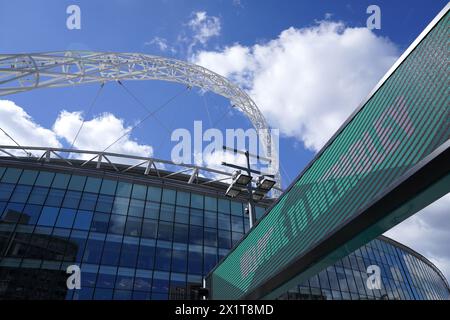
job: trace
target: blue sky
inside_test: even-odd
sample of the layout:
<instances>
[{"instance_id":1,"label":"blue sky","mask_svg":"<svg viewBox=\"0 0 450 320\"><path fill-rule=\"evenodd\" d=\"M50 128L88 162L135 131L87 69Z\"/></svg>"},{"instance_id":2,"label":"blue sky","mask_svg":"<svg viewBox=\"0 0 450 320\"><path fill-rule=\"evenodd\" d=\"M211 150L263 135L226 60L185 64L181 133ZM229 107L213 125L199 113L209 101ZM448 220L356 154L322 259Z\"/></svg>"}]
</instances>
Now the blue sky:
<instances>
[{"instance_id":1,"label":"blue sky","mask_svg":"<svg viewBox=\"0 0 450 320\"><path fill-rule=\"evenodd\" d=\"M226 76L248 91L272 126L279 128L282 134L280 145L283 185L288 185L338 126L368 93L396 59L412 42L446 4L445 0L419 1L285 1L228 0L202 1L139 0L79 1L45 0L0 0L0 53L10 53L79 50L127 52L137 52L171 57L200 64ZM56 126L56 122L62 110L70 112L85 111L82 115L94 127L114 123L119 130L128 127L144 116L145 112L116 83L107 83L91 114L85 114L98 89L98 85L87 85L69 88L36 90L22 94L3 97L24 110L33 124L49 130L46 134L55 136L62 145L68 146L64 125L71 119L67 117ZM193 120L202 120L204 127L231 128L250 128L250 122L236 111L223 116L229 107L229 101L211 93L201 94L196 90L191 90L158 113L157 117L165 124L165 128L153 119L149 119L129 137L138 153L151 146L155 157L168 159L175 143L170 141L170 132L177 128L193 129ZM182 85L153 81L149 82L128 82L124 84L152 110L182 89ZM381 7L381 30L365 31L367 16L366 9L371 3ZM68 30L66 26L66 7L76 3L81 9L81 30ZM27 144L26 135L3 115L0 124L10 126L11 134L22 139L21 144ZM93 122L106 112L114 116L111 122ZM102 148L101 142L92 137L93 143L78 146ZM310 91L297 84L308 83L313 81ZM441 264L450 271L449 259ZM323 58L323 65L314 60L315 56ZM14 113L7 114L20 118L17 108ZM430 255L441 258L434 250ZM347 90L336 90L340 84ZM266 95L273 97L272 101L265 100ZM411 244L420 242L412 238Z\"/></svg>"},{"instance_id":2,"label":"blue sky","mask_svg":"<svg viewBox=\"0 0 450 320\"><path fill-rule=\"evenodd\" d=\"M195 12L203 12L220 20L220 34L211 38L206 44L194 46L194 50L217 50L238 43L244 46L250 46L276 39L279 34L290 27L298 29L315 25L329 13L331 21L343 21L348 27L365 27L367 17L366 8L373 2L367 1L236 1L231 0L203 1L140 1L136 0L94 1L65 1L57 0L35 1L8 1L0 0L0 48L3 53L34 52L77 49L99 51L138 52L175 57L184 60L189 60L188 43L178 39L182 37L193 38L193 32L188 25ZM382 14L382 28L373 32L378 36L388 37L401 53L445 5L446 1L378 1ZM61 109L72 111L85 110L96 93L97 85L82 86L84 87L33 91L26 94L8 97L32 116L35 121L45 127L51 127ZM202 98L195 92L191 92L166 108L157 116L165 121L170 129L181 127L192 128L193 120L205 120L205 126L209 124ZM142 110L116 84L108 84L94 108L93 114L109 111L130 124L143 116ZM280 143L280 155L283 167L283 180L288 183L313 156L313 152L304 149L301 140L286 136ZM178 85L154 82L150 83L127 83L131 90L151 108L160 104L180 89ZM169 133L151 118L144 126L133 132L133 138L154 146L154 155L163 158L169 158L170 146L160 141L161 134L168 139ZM68 16L65 11L70 4L80 5L82 26L81 30L68 30L65 23ZM214 120L220 118L228 103L219 97L206 93L206 104L211 109L210 116ZM219 127L248 127L249 123L237 114L220 121ZM177 52L162 52L157 45L149 43L156 38L165 39ZM163 144L165 150L155 147ZM381 74L388 70L379 70Z\"/></svg>"}]
</instances>

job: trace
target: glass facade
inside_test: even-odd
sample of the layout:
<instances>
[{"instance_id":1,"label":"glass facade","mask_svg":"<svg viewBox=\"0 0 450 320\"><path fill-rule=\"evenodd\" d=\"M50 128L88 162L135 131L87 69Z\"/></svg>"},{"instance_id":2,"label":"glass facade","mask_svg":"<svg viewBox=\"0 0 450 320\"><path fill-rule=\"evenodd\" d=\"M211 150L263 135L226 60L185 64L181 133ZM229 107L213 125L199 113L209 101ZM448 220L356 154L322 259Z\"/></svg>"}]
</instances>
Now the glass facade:
<instances>
[{"instance_id":1,"label":"glass facade","mask_svg":"<svg viewBox=\"0 0 450 320\"><path fill-rule=\"evenodd\" d=\"M13 166L0 165L0 299L195 299L203 278L244 234L249 228L242 202L227 199L223 196L224 190L202 191L183 182L168 185L155 178L137 179L131 174L105 174L82 169L45 167L41 164L33 166L29 164ZM281 297L289 299L371 299L376 298L403 299L449 299L448 285L437 269L410 252L386 240L378 238ZM377 263L382 269L382 289L369 292L365 289L366 266ZM69 265L78 265L81 270L81 290L68 290L66 269ZM256 216L261 216L265 208L258 207Z\"/></svg>"},{"instance_id":2,"label":"glass facade","mask_svg":"<svg viewBox=\"0 0 450 320\"><path fill-rule=\"evenodd\" d=\"M375 299L398 300L450 300L450 293L447 281L438 269L409 249L386 237L380 237L357 249L357 250L303 283L283 294L279 299L297 300L301 299L316 300L360 300ZM379 290L369 289L366 284L368 278L367 267L374 265L380 267L381 286Z\"/></svg>"}]
</instances>

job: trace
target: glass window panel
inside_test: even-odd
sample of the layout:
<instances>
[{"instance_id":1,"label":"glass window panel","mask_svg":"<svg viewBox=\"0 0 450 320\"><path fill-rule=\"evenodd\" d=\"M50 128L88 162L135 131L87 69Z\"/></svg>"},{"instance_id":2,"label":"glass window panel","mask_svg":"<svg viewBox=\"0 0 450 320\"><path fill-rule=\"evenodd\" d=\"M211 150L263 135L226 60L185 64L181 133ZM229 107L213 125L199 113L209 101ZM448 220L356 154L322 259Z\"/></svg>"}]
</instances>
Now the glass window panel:
<instances>
[{"instance_id":1,"label":"glass window panel","mask_svg":"<svg viewBox=\"0 0 450 320\"><path fill-rule=\"evenodd\" d=\"M232 232L232 244L233 246L239 242L243 236L243 234L241 233L236 232Z\"/></svg>"},{"instance_id":2,"label":"glass window panel","mask_svg":"<svg viewBox=\"0 0 450 320\"><path fill-rule=\"evenodd\" d=\"M205 227L217 228L217 213L212 211L205 211L205 215L204 219L205 223Z\"/></svg>"},{"instance_id":3,"label":"glass window panel","mask_svg":"<svg viewBox=\"0 0 450 320\"><path fill-rule=\"evenodd\" d=\"M239 232L243 233L243 220L242 216L233 216L233 215L231 216L232 230L234 232Z\"/></svg>"},{"instance_id":4,"label":"glass window panel","mask_svg":"<svg viewBox=\"0 0 450 320\"><path fill-rule=\"evenodd\" d=\"M241 216L243 216L244 212L243 211L243 206L241 202L233 201L231 201L231 214Z\"/></svg>"},{"instance_id":5,"label":"glass window panel","mask_svg":"<svg viewBox=\"0 0 450 320\"><path fill-rule=\"evenodd\" d=\"M135 184L133 185L132 198L141 200L145 200L146 199L147 187L143 185L137 184Z\"/></svg>"},{"instance_id":6,"label":"glass window panel","mask_svg":"<svg viewBox=\"0 0 450 320\"><path fill-rule=\"evenodd\" d=\"M151 241L146 239L142 239L141 242L139 251L137 264L137 268L142 269L153 269L154 259L155 249L155 245L154 241Z\"/></svg>"},{"instance_id":7,"label":"glass window panel","mask_svg":"<svg viewBox=\"0 0 450 320\"><path fill-rule=\"evenodd\" d=\"M197 252L189 251L188 256L188 273L191 274L196 274L201 275L202 273L203 257L201 252Z\"/></svg>"},{"instance_id":8,"label":"glass window panel","mask_svg":"<svg viewBox=\"0 0 450 320\"><path fill-rule=\"evenodd\" d=\"M184 273L176 273L172 272L171 275L171 286L169 295L170 299L186 299L186 274Z\"/></svg>"},{"instance_id":9,"label":"glass window panel","mask_svg":"<svg viewBox=\"0 0 450 320\"><path fill-rule=\"evenodd\" d=\"M217 211L217 198L213 197L205 196L205 209L211 211Z\"/></svg>"},{"instance_id":10,"label":"glass window panel","mask_svg":"<svg viewBox=\"0 0 450 320\"><path fill-rule=\"evenodd\" d=\"M365 287L366 283L364 283L363 284L361 275L359 271L354 270L353 272L355 280L359 294L364 295L366 294Z\"/></svg>"},{"instance_id":11,"label":"glass window panel","mask_svg":"<svg viewBox=\"0 0 450 320\"><path fill-rule=\"evenodd\" d=\"M216 253L208 252L205 249L204 260L204 264L203 269L205 274L209 272L217 263L217 255Z\"/></svg>"},{"instance_id":12,"label":"glass window panel","mask_svg":"<svg viewBox=\"0 0 450 320\"><path fill-rule=\"evenodd\" d=\"M179 223L189 224L189 209L186 207L176 207L175 221Z\"/></svg>"},{"instance_id":13,"label":"glass window panel","mask_svg":"<svg viewBox=\"0 0 450 320\"><path fill-rule=\"evenodd\" d=\"M202 245L203 243L203 229L202 227L190 225L189 229L189 243L191 244L195 244Z\"/></svg>"},{"instance_id":14,"label":"glass window panel","mask_svg":"<svg viewBox=\"0 0 450 320\"><path fill-rule=\"evenodd\" d=\"M131 193L132 184L124 182L119 182L117 186L116 195L122 197L130 197Z\"/></svg>"},{"instance_id":15,"label":"glass window panel","mask_svg":"<svg viewBox=\"0 0 450 320\"><path fill-rule=\"evenodd\" d=\"M119 267L116 281L116 291L118 290L117 289L130 290L133 288L134 280L135 270L131 268Z\"/></svg>"},{"instance_id":16,"label":"glass window panel","mask_svg":"<svg viewBox=\"0 0 450 320\"><path fill-rule=\"evenodd\" d=\"M97 193L99 192L102 181L103 180L99 178L89 177L88 176L84 190L86 192Z\"/></svg>"},{"instance_id":17,"label":"glass window panel","mask_svg":"<svg viewBox=\"0 0 450 320\"><path fill-rule=\"evenodd\" d=\"M112 213L120 214L122 215L126 215L128 211L128 208L130 199L128 198L116 197L114 201L113 210L112 208Z\"/></svg>"},{"instance_id":18,"label":"glass window panel","mask_svg":"<svg viewBox=\"0 0 450 320\"><path fill-rule=\"evenodd\" d=\"M30 170L24 170L19 180L19 184L30 185L34 185L36 179L38 175L38 171ZM1 177L1 173L0 175Z\"/></svg>"},{"instance_id":19,"label":"glass window panel","mask_svg":"<svg viewBox=\"0 0 450 320\"><path fill-rule=\"evenodd\" d=\"M112 209L114 201L114 197L113 196L105 195L99 195L97 202L96 210L99 211L107 213L110 213Z\"/></svg>"},{"instance_id":20,"label":"glass window panel","mask_svg":"<svg viewBox=\"0 0 450 320\"><path fill-rule=\"evenodd\" d=\"M139 237L141 234L142 219L141 218L129 217L127 219L125 230L125 235L137 237Z\"/></svg>"},{"instance_id":21,"label":"glass window panel","mask_svg":"<svg viewBox=\"0 0 450 320\"><path fill-rule=\"evenodd\" d=\"M310 285L311 287L318 288L320 287L319 282L318 275L315 275L309 279Z\"/></svg>"},{"instance_id":22,"label":"glass window panel","mask_svg":"<svg viewBox=\"0 0 450 320\"><path fill-rule=\"evenodd\" d=\"M40 171L37 179L35 185L39 186L48 187L50 186L52 182L55 175L55 174L50 172Z\"/></svg>"},{"instance_id":23,"label":"glass window panel","mask_svg":"<svg viewBox=\"0 0 450 320\"><path fill-rule=\"evenodd\" d=\"M150 200L156 202L161 202L161 188L155 187L150 186L149 188L148 186L147 196L147 200Z\"/></svg>"},{"instance_id":24,"label":"glass window panel","mask_svg":"<svg viewBox=\"0 0 450 320\"><path fill-rule=\"evenodd\" d=\"M158 232L158 239L162 240L171 241L172 241L173 231L173 223L159 221Z\"/></svg>"},{"instance_id":25,"label":"glass window panel","mask_svg":"<svg viewBox=\"0 0 450 320\"><path fill-rule=\"evenodd\" d=\"M218 211L224 213L230 213L230 201L226 199L220 199L219 197L218 202Z\"/></svg>"},{"instance_id":26,"label":"glass window panel","mask_svg":"<svg viewBox=\"0 0 450 320\"><path fill-rule=\"evenodd\" d=\"M97 287L104 288L114 288L117 271L117 267L104 266L100 266L100 268L97 280Z\"/></svg>"},{"instance_id":27,"label":"glass window panel","mask_svg":"<svg viewBox=\"0 0 450 320\"><path fill-rule=\"evenodd\" d=\"M163 204L161 206L160 216L160 220L165 221L171 222L174 221L174 215L175 205Z\"/></svg>"},{"instance_id":28,"label":"glass window panel","mask_svg":"<svg viewBox=\"0 0 450 320\"><path fill-rule=\"evenodd\" d=\"M224 230L218 230L218 244L220 248L224 248L228 249L231 248L231 235L230 231Z\"/></svg>"},{"instance_id":29,"label":"glass window panel","mask_svg":"<svg viewBox=\"0 0 450 320\"><path fill-rule=\"evenodd\" d=\"M4 210L6 206L6 202L0 202L0 217L1 217L3 213L3 209Z\"/></svg>"},{"instance_id":30,"label":"glass window panel","mask_svg":"<svg viewBox=\"0 0 450 320\"><path fill-rule=\"evenodd\" d=\"M173 240L174 242L183 243L187 243L188 241L188 226L184 224L181 224L175 223L174 228L174 236Z\"/></svg>"},{"instance_id":31,"label":"glass window panel","mask_svg":"<svg viewBox=\"0 0 450 320\"><path fill-rule=\"evenodd\" d=\"M187 192L178 191L177 194L177 202L176 200L177 205L179 205L188 207L190 204L190 194Z\"/></svg>"},{"instance_id":32,"label":"glass window panel","mask_svg":"<svg viewBox=\"0 0 450 320\"><path fill-rule=\"evenodd\" d=\"M157 226L158 224L156 220L146 219L145 218L143 223L142 230L142 237L156 239L157 233Z\"/></svg>"},{"instance_id":33,"label":"glass window panel","mask_svg":"<svg viewBox=\"0 0 450 320\"><path fill-rule=\"evenodd\" d=\"M33 204L40 204L40 205L44 204L47 194L49 190L48 188L40 187L34 187L31 193L29 198L28 203Z\"/></svg>"},{"instance_id":34,"label":"glass window panel","mask_svg":"<svg viewBox=\"0 0 450 320\"><path fill-rule=\"evenodd\" d=\"M38 221L38 225L45 226L54 226L58 214L59 208L51 207L46 207L48 206L44 207L43 206L42 212Z\"/></svg>"},{"instance_id":35,"label":"glass window panel","mask_svg":"<svg viewBox=\"0 0 450 320\"><path fill-rule=\"evenodd\" d=\"M171 248L161 247L157 247L156 250L156 255L157 259L155 259L155 270L166 271L170 271L171 261L172 252Z\"/></svg>"},{"instance_id":36,"label":"glass window panel","mask_svg":"<svg viewBox=\"0 0 450 320\"><path fill-rule=\"evenodd\" d=\"M86 180L86 178L87 177L83 176L72 175L71 179L69 183L68 189L70 190L77 191L83 191Z\"/></svg>"},{"instance_id":37,"label":"glass window panel","mask_svg":"<svg viewBox=\"0 0 450 320\"><path fill-rule=\"evenodd\" d=\"M199 209L203 209L204 206L203 201L203 195L192 193L191 196L191 207Z\"/></svg>"},{"instance_id":38,"label":"glass window panel","mask_svg":"<svg viewBox=\"0 0 450 320\"><path fill-rule=\"evenodd\" d=\"M338 281L337 276L335 270L333 266L327 268L328 277L330 284L330 288L333 290L339 291L340 290Z\"/></svg>"},{"instance_id":39,"label":"glass window panel","mask_svg":"<svg viewBox=\"0 0 450 320\"><path fill-rule=\"evenodd\" d=\"M2 167L0 167L0 180L2 178L3 174L6 170L6 168Z\"/></svg>"},{"instance_id":40,"label":"glass window panel","mask_svg":"<svg viewBox=\"0 0 450 320\"><path fill-rule=\"evenodd\" d=\"M112 214L110 219L109 228L109 233L117 234L120 235L124 233L124 229L126 220L126 216Z\"/></svg>"},{"instance_id":41,"label":"glass window panel","mask_svg":"<svg viewBox=\"0 0 450 320\"><path fill-rule=\"evenodd\" d=\"M28 220L28 224L32 225L36 224L40 215L41 209L42 211L42 206L38 205L26 205L23 211L26 216L27 216ZM1 209L0 211L1 213Z\"/></svg>"},{"instance_id":42,"label":"glass window panel","mask_svg":"<svg viewBox=\"0 0 450 320\"><path fill-rule=\"evenodd\" d=\"M120 266L135 268L137 260L139 247L137 238L132 239L134 238L129 239L125 238L121 251Z\"/></svg>"},{"instance_id":43,"label":"glass window panel","mask_svg":"<svg viewBox=\"0 0 450 320\"><path fill-rule=\"evenodd\" d=\"M28 197L31 192L32 187L31 186L27 186L17 185L13 193L10 201L15 202L24 203L27 201Z\"/></svg>"},{"instance_id":44,"label":"glass window panel","mask_svg":"<svg viewBox=\"0 0 450 320\"><path fill-rule=\"evenodd\" d=\"M78 208L78 206L81 196L81 192L75 191L67 191L63 202L63 206L67 208Z\"/></svg>"},{"instance_id":45,"label":"glass window panel","mask_svg":"<svg viewBox=\"0 0 450 320\"><path fill-rule=\"evenodd\" d=\"M319 279L321 288L330 289L330 285L328 279L327 273L326 270L322 270L319 274Z\"/></svg>"},{"instance_id":46,"label":"glass window panel","mask_svg":"<svg viewBox=\"0 0 450 320\"><path fill-rule=\"evenodd\" d=\"M63 208L60 211L56 224L56 227L65 228L72 228L73 223L76 215L76 210Z\"/></svg>"},{"instance_id":47,"label":"glass window panel","mask_svg":"<svg viewBox=\"0 0 450 320\"><path fill-rule=\"evenodd\" d=\"M151 291L151 287L152 277L153 275L151 271L141 270L136 270L136 273L134 285L134 290L143 291ZM145 300L149 299L147 298L144 293L144 296L138 298L138 300Z\"/></svg>"},{"instance_id":48,"label":"glass window panel","mask_svg":"<svg viewBox=\"0 0 450 320\"><path fill-rule=\"evenodd\" d=\"M219 213L218 214L218 228L220 229L227 230L231 230L230 215Z\"/></svg>"},{"instance_id":49,"label":"glass window panel","mask_svg":"<svg viewBox=\"0 0 450 320\"><path fill-rule=\"evenodd\" d=\"M203 210L195 209L191 209L190 222L190 224L199 226L203 226Z\"/></svg>"},{"instance_id":50,"label":"glass window panel","mask_svg":"<svg viewBox=\"0 0 450 320\"><path fill-rule=\"evenodd\" d=\"M14 203L9 203L4 210L5 211L3 215L2 219L15 223L19 222L22 223L26 223L27 218L20 214L23 210L24 204Z\"/></svg>"},{"instance_id":51,"label":"glass window panel","mask_svg":"<svg viewBox=\"0 0 450 320\"><path fill-rule=\"evenodd\" d=\"M103 179L102 185L100 191L101 194L110 195L114 195L116 190L117 185L117 181Z\"/></svg>"},{"instance_id":52,"label":"glass window panel","mask_svg":"<svg viewBox=\"0 0 450 320\"><path fill-rule=\"evenodd\" d=\"M0 200L4 201L8 201L12 194L14 189L14 184L0 183Z\"/></svg>"},{"instance_id":53,"label":"glass window panel","mask_svg":"<svg viewBox=\"0 0 450 320\"><path fill-rule=\"evenodd\" d=\"M186 272L187 270L187 250L182 248L174 248L172 256L172 272Z\"/></svg>"},{"instance_id":54,"label":"glass window panel","mask_svg":"<svg viewBox=\"0 0 450 320\"><path fill-rule=\"evenodd\" d=\"M21 169L11 168L7 168L7 169L3 176L1 181L4 183L13 183L13 184L17 183L22 172L22 170Z\"/></svg>"},{"instance_id":55,"label":"glass window panel","mask_svg":"<svg viewBox=\"0 0 450 320\"><path fill-rule=\"evenodd\" d=\"M155 292L162 293L166 293L163 297L163 295L158 296L161 298L165 297L166 300L167 298L167 294L169 287L169 273L167 272L155 271L154 274L152 286L152 291ZM152 293L152 299L156 298L155 297Z\"/></svg>"},{"instance_id":56,"label":"glass window panel","mask_svg":"<svg viewBox=\"0 0 450 320\"><path fill-rule=\"evenodd\" d=\"M65 174L57 173L54 178L53 182L52 183L52 187L55 188L66 189L68 185L70 179L70 175L69 174Z\"/></svg>"},{"instance_id":57,"label":"glass window panel","mask_svg":"<svg viewBox=\"0 0 450 320\"><path fill-rule=\"evenodd\" d=\"M94 210L97 202L97 194L95 193L86 193L86 192L82 194L81 201L79 207L79 209L86 210Z\"/></svg>"},{"instance_id":58,"label":"glass window panel","mask_svg":"<svg viewBox=\"0 0 450 320\"><path fill-rule=\"evenodd\" d=\"M93 212L89 211L81 211L79 210L76 216L74 226L75 229L85 230L89 230L92 220Z\"/></svg>"},{"instance_id":59,"label":"glass window panel","mask_svg":"<svg viewBox=\"0 0 450 320\"><path fill-rule=\"evenodd\" d=\"M355 281L353 277L353 273L352 270L348 269L343 270L345 271L347 281L350 293L355 293L359 292L357 290Z\"/></svg>"},{"instance_id":60,"label":"glass window panel","mask_svg":"<svg viewBox=\"0 0 450 320\"><path fill-rule=\"evenodd\" d=\"M117 266L119 262L121 245L121 240L120 238L112 237L108 237L108 238L104 245L103 254L102 258L101 263L106 265Z\"/></svg>"},{"instance_id":61,"label":"glass window panel","mask_svg":"<svg viewBox=\"0 0 450 320\"><path fill-rule=\"evenodd\" d=\"M217 245L217 230L215 229L209 228L205 228L204 231L204 245L207 246L212 246L216 247Z\"/></svg>"},{"instance_id":62,"label":"glass window panel","mask_svg":"<svg viewBox=\"0 0 450 320\"><path fill-rule=\"evenodd\" d=\"M145 206L145 210L144 215L145 218L158 219L159 215L160 203L151 202L147 201Z\"/></svg>"},{"instance_id":63,"label":"glass window panel","mask_svg":"<svg viewBox=\"0 0 450 320\"><path fill-rule=\"evenodd\" d=\"M98 264L101 260L104 243L104 241L103 240L95 239L88 239L86 242L86 246L84 250L84 254L83 261L84 262L95 264Z\"/></svg>"},{"instance_id":64,"label":"glass window panel","mask_svg":"<svg viewBox=\"0 0 450 320\"><path fill-rule=\"evenodd\" d=\"M46 205L51 206L61 206L62 203L65 195L65 190L55 189L50 189L48 196L45 202Z\"/></svg>"},{"instance_id":65,"label":"glass window panel","mask_svg":"<svg viewBox=\"0 0 450 320\"><path fill-rule=\"evenodd\" d=\"M7 201L9 200L13 192L15 185L13 184L0 183L0 200Z\"/></svg>"},{"instance_id":66,"label":"glass window panel","mask_svg":"<svg viewBox=\"0 0 450 320\"><path fill-rule=\"evenodd\" d=\"M144 213L144 211L145 201L141 200L133 199L131 199L128 214L129 216L142 217L143 217Z\"/></svg>"},{"instance_id":67,"label":"glass window panel","mask_svg":"<svg viewBox=\"0 0 450 320\"><path fill-rule=\"evenodd\" d=\"M91 227L91 231L96 232L106 233L108 229L109 217L109 215L107 214L96 212L93 217L92 225Z\"/></svg>"},{"instance_id":68,"label":"glass window panel","mask_svg":"<svg viewBox=\"0 0 450 320\"><path fill-rule=\"evenodd\" d=\"M163 188L162 201L164 203L175 204L176 191L172 189L169 189Z\"/></svg>"},{"instance_id":69,"label":"glass window panel","mask_svg":"<svg viewBox=\"0 0 450 320\"><path fill-rule=\"evenodd\" d=\"M65 254L64 260L66 261L75 262L81 262L83 255L86 242L87 234L86 232L78 231L72 231L72 233L70 239L70 244L69 244Z\"/></svg>"},{"instance_id":70,"label":"glass window panel","mask_svg":"<svg viewBox=\"0 0 450 320\"><path fill-rule=\"evenodd\" d=\"M346 278L344 270L342 267L336 267L336 274L339 282L339 286L341 289L341 291L348 291L347 281Z\"/></svg>"}]
</instances>

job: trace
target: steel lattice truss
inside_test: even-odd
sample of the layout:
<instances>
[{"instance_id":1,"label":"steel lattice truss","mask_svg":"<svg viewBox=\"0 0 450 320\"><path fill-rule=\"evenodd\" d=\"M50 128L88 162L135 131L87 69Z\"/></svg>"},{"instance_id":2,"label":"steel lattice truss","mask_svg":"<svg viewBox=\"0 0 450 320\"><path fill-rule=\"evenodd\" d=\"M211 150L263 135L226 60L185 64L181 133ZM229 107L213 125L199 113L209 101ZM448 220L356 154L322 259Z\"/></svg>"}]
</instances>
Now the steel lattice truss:
<instances>
[{"instance_id":1,"label":"steel lattice truss","mask_svg":"<svg viewBox=\"0 0 450 320\"><path fill-rule=\"evenodd\" d=\"M206 91L210 91L229 99L232 104L246 115L257 131L264 147L268 158L274 159L278 162L278 155L272 154L272 142L269 127L264 117L254 102L246 92L223 77L201 66L174 59L135 53L120 53L77 51L62 51L31 54L0 54L0 96L23 92L38 88L64 87L88 83L103 83L112 81L139 80L160 80L180 83L190 87L198 87ZM280 174L276 172L276 179L279 186L281 181Z\"/></svg>"}]
</instances>

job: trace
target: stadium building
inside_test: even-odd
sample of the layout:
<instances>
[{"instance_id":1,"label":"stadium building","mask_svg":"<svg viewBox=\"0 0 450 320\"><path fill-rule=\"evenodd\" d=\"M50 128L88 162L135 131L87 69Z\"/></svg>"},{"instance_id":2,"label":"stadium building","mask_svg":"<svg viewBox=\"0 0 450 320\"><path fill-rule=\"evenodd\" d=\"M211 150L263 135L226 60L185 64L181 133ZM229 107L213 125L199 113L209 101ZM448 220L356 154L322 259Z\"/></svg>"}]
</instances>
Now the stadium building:
<instances>
[{"instance_id":1,"label":"stadium building","mask_svg":"<svg viewBox=\"0 0 450 320\"><path fill-rule=\"evenodd\" d=\"M0 158L0 299L198 299L198 289L202 284L202 279L244 234L248 229L248 217L245 213L245 198L230 199L224 196L228 184L215 182L199 177L192 182L191 175L160 170L147 172L145 168L93 161L67 160L51 157L47 160L8 156ZM450 289L444 276L431 262L409 248L385 237L379 237L280 297L280 299L450 299ZM377 265L381 268L382 286L380 290L371 290L366 286L368 265ZM81 289L67 290L68 265L78 265L81 270ZM259 218L272 200L266 199L258 204L257 213Z\"/></svg>"}]
</instances>

